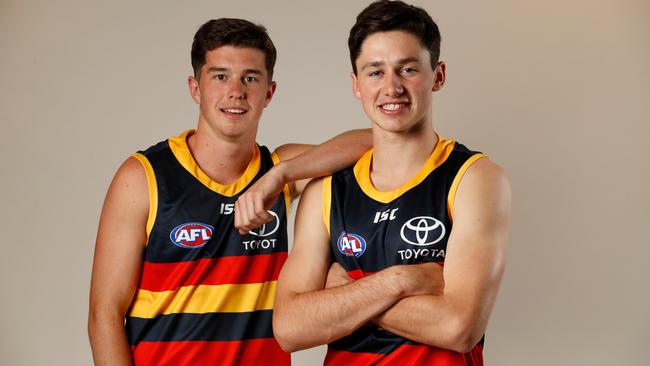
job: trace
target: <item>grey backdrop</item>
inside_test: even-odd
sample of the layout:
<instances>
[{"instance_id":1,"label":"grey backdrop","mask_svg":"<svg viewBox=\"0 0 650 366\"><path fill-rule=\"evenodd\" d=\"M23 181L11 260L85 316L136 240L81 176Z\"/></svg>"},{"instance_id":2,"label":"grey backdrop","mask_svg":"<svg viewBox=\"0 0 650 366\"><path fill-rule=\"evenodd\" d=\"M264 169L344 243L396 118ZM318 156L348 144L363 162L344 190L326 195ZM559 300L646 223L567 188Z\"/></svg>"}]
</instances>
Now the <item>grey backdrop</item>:
<instances>
[{"instance_id":1,"label":"grey backdrop","mask_svg":"<svg viewBox=\"0 0 650 366\"><path fill-rule=\"evenodd\" d=\"M616 0L536 1L503 0L482 2L454 1L415 1L433 14L443 33L442 58L448 62L447 86L434 98L434 126L443 136L458 138L471 147L484 151L507 170L512 181L514 202L508 267L487 334L485 357L488 365L647 365L650 339L649 249L650 169L647 162L650 113L650 4L645 0ZM0 46L1 196L2 253L0 257L0 365L84 365L92 363L86 332L87 297L95 233L104 193L117 167L131 153L196 125L198 110L187 93L186 78L190 73L189 51L193 33L206 19L226 16L247 18L266 25L279 50L276 97L264 114L258 141L273 147L286 142L319 142L343 130L370 126L350 90L347 32L366 1L291 2L287 1L60 1L0 1ZM295 354L295 365L319 364L322 359L323 347Z\"/></svg>"}]
</instances>

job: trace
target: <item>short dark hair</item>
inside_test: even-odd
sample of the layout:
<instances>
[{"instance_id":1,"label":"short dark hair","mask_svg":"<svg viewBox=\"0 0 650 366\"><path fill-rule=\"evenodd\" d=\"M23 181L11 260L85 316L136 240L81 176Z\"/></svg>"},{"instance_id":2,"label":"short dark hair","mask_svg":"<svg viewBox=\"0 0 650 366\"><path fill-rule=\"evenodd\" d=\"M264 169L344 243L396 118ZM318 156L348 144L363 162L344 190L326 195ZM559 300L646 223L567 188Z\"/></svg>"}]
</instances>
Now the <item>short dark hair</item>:
<instances>
[{"instance_id":1,"label":"short dark hair","mask_svg":"<svg viewBox=\"0 0 650 366\"><path fill-rule=\"evenodd\" d=\"M191 61L195 77L199 78L201 69L205 64L206 60L205 56L207 52L226 45L237 47L253 48L259 50L265 54L265 65L267 70L269 82L272 80L274 65L276 60L276 49L266 30L262 25L258 25L246 20L233 18L221 18L211 20L202 25L195 34L191 52Z\"/></svg>"},{"instance_id":2,"label":"short dark hair","mask_svg":"<svg viewBox=\"0 0 650 366\"><path fill-rule=\"evenodd\" d=\"M356 22L350 31L348 42L352 67L355 75L357 74L356 61L360 54L362 45L365 39L374 33L399 30L407 32L418 38L422 46L426 48L430 54L431 67L435 70L439 58L441 38L438 27L429 14L421 8L400 1L380 0L374 2L365 8L357 17Z\"/></svg>"}]
</instances>

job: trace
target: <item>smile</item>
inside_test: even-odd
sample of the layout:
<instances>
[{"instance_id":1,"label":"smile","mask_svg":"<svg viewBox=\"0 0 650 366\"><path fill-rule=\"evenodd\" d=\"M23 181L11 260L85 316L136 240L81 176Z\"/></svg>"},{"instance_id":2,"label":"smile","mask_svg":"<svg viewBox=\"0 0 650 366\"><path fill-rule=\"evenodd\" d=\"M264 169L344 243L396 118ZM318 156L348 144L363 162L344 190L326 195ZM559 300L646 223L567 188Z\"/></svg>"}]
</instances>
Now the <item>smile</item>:
<instances>
[{"instance_id":1,"label":"smile","mask_svg":"<svg viewBox=\"0 0 650 366\"><path fill-rule=\"evenodd\" d=\"M222 108L221 111L225 113L234 114L241 114L246 113L246 110L238 108Z\"/></svg>"},{"instance_id":2,"label":"smile","mask_svg":"<svg viewBox=\"0 0 650 366\"><path fill-rule=\"evenodd\" d=\"M402 110L407 109L410 105L410 103L389 103L385 104L379 106L383 111L388 112L398 112Z\"/></svg>"}]
</instances>

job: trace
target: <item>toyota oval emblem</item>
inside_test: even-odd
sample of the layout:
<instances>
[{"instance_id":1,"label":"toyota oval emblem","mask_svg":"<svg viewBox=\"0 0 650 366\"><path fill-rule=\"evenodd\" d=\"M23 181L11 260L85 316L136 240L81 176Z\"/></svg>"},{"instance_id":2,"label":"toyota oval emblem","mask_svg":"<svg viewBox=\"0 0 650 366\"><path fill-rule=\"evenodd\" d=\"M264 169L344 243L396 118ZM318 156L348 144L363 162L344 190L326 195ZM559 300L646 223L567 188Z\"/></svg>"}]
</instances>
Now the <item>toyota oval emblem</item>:
<instances>
[{"instance_id":1,"label":"toyota oval emblem","mask_svg":"<svg viewBox=\"0 0 650 366\"><path fill-rule=\"evenodd\" d=\"M262 225L254 230L249 231L253 235L261 237L266 237L271 235L277 231L279 227L280 221L278 216L274 211L268 210L267 212L273 216L273 219L269 222Z\"/></svg>"},{"instance_id":2,"label":"toyota oval emblem","mask_svg":"<svg viewBox=\"0 0 650 366\"><path fill-rule=\"evenodd\" d=\"M404 241L410 244L420 246L425 246L432 245L440 241L444 237L446 230L442 222L430 216L419 216L411 219L402 226L400 234Z\"/></svg>"}]
</instances>

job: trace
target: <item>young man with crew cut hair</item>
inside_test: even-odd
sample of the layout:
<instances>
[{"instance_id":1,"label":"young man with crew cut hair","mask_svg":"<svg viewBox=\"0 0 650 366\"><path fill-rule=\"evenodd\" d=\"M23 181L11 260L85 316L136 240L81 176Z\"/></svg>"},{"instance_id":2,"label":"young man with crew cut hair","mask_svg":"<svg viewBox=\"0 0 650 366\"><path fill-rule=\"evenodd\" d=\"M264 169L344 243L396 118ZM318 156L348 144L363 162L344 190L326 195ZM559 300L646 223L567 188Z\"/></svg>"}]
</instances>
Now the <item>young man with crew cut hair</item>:
<instances>
[{"instance_id":1,"label":"young man with crew cut hair","mask_svg":"<svg viewBox=\"0 0 650 366\"><path fill-rule=\"evenodd\" d=\"M274 332L283 349L293 351L329 343L325 365L483 365L483 337L504 270L506 245L510 221L510 186L503 170L482 154L471 150L456 141L439 136L432 128L432 95L444 86L446 65L439 59L440 34L437 26L424 10L398 1L381 0L373 3L361 12L350 32L349 45L352 64L352 89L372 123L373 147L354 166L308 184L298 208L294 247L280 275L274 315Z\"/></svg>"},{"instance_id":2,"label":"young man with crew cut hair","mask_svg":"<svg viewBox=\"0 0 650 366\"><path fill-rule=\"evenodd\" d=\"M287 256L287 221L290 199L300 194L307 178L325 175L352 163L371 145L368 131L350 131L316 147L308 145L283 145L272 152L255 141L261 114L272 98L277 86L272 79L276 50L265 29L246 20L221 18L204 23L196 33L191 53L194 75L187 78L190 94L199 107L198 126L129 157L118 170L109 188L101 215L95 251L90 297L89 334L95 363L99 365L218 365L289 365L291 355L282 351L272 333L272 312L278 274Z\"/></svg>"}]
</instances>

